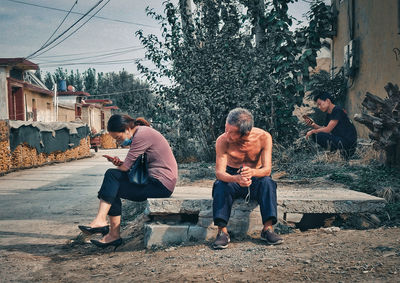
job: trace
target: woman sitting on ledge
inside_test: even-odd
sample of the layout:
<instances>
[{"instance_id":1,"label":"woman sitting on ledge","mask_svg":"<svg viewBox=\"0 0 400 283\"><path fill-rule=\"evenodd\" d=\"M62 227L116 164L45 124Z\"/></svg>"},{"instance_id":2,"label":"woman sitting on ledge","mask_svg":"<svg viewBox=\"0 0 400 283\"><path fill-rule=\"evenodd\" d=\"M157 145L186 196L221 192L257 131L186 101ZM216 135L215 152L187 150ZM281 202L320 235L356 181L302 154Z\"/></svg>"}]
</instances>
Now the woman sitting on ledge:
<instances>
[{"instance_id":1,"label":"woman sitting on ledge","mask_svg":"<svg viewBox=\"0 0 400 283\"><path fill-rule=\"evenodd\" d=\"M129 152L123 162L117 157L106 157L118 168L114 169L108 169L105 174L102 185L98 193L98 197L100 201L98 212L94 220L87 226L80 225L79 228L82 232L88 235L100 233L104 236L100 241L94 240L90 240L94 245L105 248L111 246L117 247L123 243L120 234L121 211L122 207L121 198L136 201L144 201L148 198L163 198L170 197L176 184L178 171L177 164L171 149L166 139L157 131L149 126L151 125L143 118L134 119L127 115L121 115L117 114L110 117L108 122L107 129L111 136L122 146L130 146ZM147 156L149 181L146 185L139 185L131 183L128 178L128 172L135 160L145 152ZM109 219L109 225L107 222L107 214Z\"/></svg>"}]
</instances>

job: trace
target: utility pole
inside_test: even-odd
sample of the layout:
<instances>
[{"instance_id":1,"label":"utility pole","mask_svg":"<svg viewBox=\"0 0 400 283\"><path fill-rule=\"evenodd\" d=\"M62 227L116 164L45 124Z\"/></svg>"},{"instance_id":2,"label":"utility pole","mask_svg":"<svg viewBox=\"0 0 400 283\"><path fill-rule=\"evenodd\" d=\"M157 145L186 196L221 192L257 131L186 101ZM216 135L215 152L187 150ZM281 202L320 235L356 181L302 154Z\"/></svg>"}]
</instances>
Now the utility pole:
<instances>
[{"instance_id":1,"label":"utility pole","mask_svg":"<svg viewBox=\"0 0 400 283\"><path fill-rule=\"evenodd\" d=\"M190 25L193 25L192 12L191 0L179 0L179 9L181 14L182 22L182 26L184 33L186 33L187 36L193 36L193 34L188 34L188 29Z\"/></svg>"},{"instance_id":2,"label":"utility pole","mask_svg":"<svg viewBox=\"0 0 400 283\"><path fill-rule=\"evenodd\" d=\"M55 119L54 119L57 123L58 119L58 105L57 88L57 81L56 83L53 77L54 76L50 76L53 84L54 96L53 103L54 107Z\"/></svg>"}]
</instances>

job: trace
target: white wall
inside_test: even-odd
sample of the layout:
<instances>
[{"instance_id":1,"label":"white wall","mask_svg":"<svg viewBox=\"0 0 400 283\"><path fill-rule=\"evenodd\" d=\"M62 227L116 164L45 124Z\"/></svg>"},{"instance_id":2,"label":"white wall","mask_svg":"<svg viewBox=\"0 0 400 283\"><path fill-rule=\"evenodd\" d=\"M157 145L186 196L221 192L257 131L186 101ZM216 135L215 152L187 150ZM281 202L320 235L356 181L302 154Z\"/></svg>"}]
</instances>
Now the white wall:
<instances>
[{"instance_id":1,"label":"white wall","mask_svg":"<svg viewBox=\"0 0 400 283\"><path fill-rule=\"evenodd\" d=\"M0 119L7 119L9 118L8 107L7 86L7 78L8 70L4 67L0 67Z\"/></svg>"},{"instance_id":2,"label":"white wall","mask_svg":"<svg viewBox=\"0 0 400 283\"><path fill-rule=\"evenodd\" d=\"M66 106L75 107L76 101L77 96L71 95L73 96L58 96L57 95L58 103Z\"/></svg>"}]
</instances>

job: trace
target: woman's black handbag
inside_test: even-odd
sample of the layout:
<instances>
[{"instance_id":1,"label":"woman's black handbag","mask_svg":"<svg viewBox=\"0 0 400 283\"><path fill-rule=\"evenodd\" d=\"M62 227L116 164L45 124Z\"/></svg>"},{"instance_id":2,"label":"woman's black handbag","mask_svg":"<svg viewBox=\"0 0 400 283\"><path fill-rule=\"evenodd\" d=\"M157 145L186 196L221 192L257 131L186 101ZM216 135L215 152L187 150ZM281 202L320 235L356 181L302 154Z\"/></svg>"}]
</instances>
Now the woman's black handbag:
<instances>
[{"instance_id":1,"label":"woman's black handbag","mask_svg":"<svg viewBox=\"0 0 400 283\"><path fill-rule=\"evenodd\" d=\"M131 183L139 185L144 185L148 183L148 170L147 157L146 153L141 154L143 155L138 156L138 157L130 169L128 173L128 177L130 182Z\"/></svg>"}]
</instances>

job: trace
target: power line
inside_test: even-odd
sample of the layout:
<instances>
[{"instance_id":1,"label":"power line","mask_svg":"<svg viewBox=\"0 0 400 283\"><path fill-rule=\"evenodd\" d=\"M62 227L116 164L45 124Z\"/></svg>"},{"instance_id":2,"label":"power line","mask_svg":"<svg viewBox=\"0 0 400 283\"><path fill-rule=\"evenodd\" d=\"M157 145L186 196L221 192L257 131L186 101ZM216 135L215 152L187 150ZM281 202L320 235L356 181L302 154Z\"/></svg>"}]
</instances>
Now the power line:
<instances>
[{"instance_id":1,"label":"power line","mask_svg":"<svg viewBox=\"0 0 400 283\"><path fill-rule=\"evenodd\" d=\"M122 20L114 19L101 16L96 16L95 18L111 21L128 24L136 25L141 26L155 28L159 28L156 26L148 25L139 23ZM13 0L6 0L8 1L21 4L33 6L47 9L59 11L64 12L69 12L66 10L57 8L46 6L36 4L28 3L23 1ZM73 14L83 15L83 13L75 12L70 12Z\"/></svg>"},{"instance_id":2,"label":"power line","mask_svg":"<svg viewBox=\"0 0 400 283\"><path fill-rule=\"evenodd\" d=\"M66 57L80 55L91 54L95 54L104 52L108 52L120 50L125 50L134 48L143 49L145 48L141 45L137 45L135 46L126 47L113 49L102 51L96 51L77 53L69 54L57 55L39 56L35 57L46 58L51 58L62 57ZM37 58L36 60L38 60Z\"/></svg>"},{"instance_id":3,"label":"power line","mask_svg":"<svg viewBox=\"0 0 400 283\"><path fill-rule=\"evenodd\" d=\"M71 12L74 7L75 7L78 2L78 0L75 1L75 2L64 18L53 33L52 34L42 46L41 48L43 48L43 46L47 44L54 35L59 29L64 22L67 18Z\"/></svg>"},{"instance_id":4,"label":"power line","mask_svg":"<svg viewBox=\"0 0 400 283\"><path fill-rule=\"evenodd\" d=\"M54 45L48 49L39 54L38 56L47 52L54 48L63 42L74 34L83 26L89 21L98 13L112 0L109 0L101 7L83 23L77 28L59 42ZM100 4L103 0L100 0L99 3ZM88 14L90 12L89 10Z\"/></svg>"},{"instance_id":5,"label":"power line","mask_svg":"<svg viewBox=\"0 0 400 283\"><path fill-rule=\"evenodd\" d=\"M50 42L48 43L44 46L40 48L36 51L30 55L25 58L28 59L32 57L39 52L46 48L57 40L71 29L77 24L101 3L104 0L100 0L98 3L93 6L93 7L74 23L66 30Z\"/></svg>"},{"instance_id":6,"label":"power line","mask_svg":"<svg viewBox=\"0 0 400 283\"><path fill-rule=\"evenodd\" d=\"M142 91L147 90L151 91L149 87L144 87L146 88L142 88L130 90L118 92L110 93L101 94L91 95L89 96L91 97L106 96L121 95L129 93L138 92Z\"/></svg>"},{"instance_id":7,"label":"power line","mask_svg":"<svg viewBox=\"0 0 400 283\"><path fill-rule=\"evenodd\" d=\"M109 61L91 62L73 62L62 64L55 63L43 64L39 64L39 66L44 67L66 66L75 65L101 65L114 64L131 63L135 63L135 61L141 59L145 59L143 58L133 58L131 59L125 59ZM144 61L148 61L148 59L146 60L142 60Z\"/></svg>"},{"instance_id":8,"label":"power line","mask_svg":"<svg viewBox=\"0 0 400 283\"><path fill-rule=\"evenodd\" d=\"M77 58L73 58L61 60L45 61L47 60L36 59L36 62L37 60L40 65L40 63L44 64L53 63L60 63L65 62L82 60L87 59L103 58L130 53L136 51L144 49L142 48L133 48L131 49L115 52L106 53L98 55L82 57Z\"/></svg>"}]
</instances>

